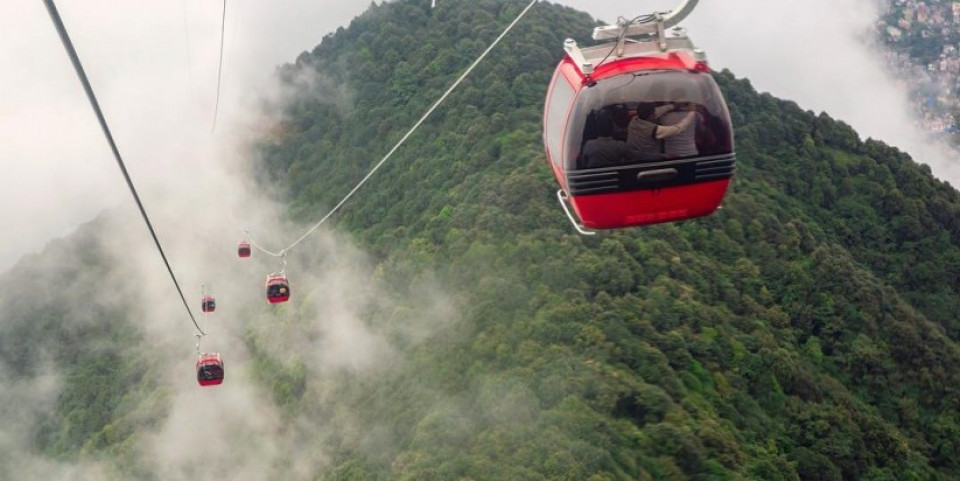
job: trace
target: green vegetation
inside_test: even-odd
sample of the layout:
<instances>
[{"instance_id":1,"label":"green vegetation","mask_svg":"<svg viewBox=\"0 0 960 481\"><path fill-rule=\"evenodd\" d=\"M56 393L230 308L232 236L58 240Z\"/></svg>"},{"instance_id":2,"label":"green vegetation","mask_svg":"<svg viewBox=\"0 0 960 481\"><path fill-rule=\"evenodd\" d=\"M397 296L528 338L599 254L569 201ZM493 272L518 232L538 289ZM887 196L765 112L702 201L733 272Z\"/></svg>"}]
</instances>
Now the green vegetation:
<instances>
[{"instance_id":1,"label":"green vegetation","mask_svg":"<svg viewBox=\"0 0 960 481\"><path fill-rule=\"evenodd\" d=\"M540 123L545 88L565 37L583 37L595 23L582 12L542 3L345 208L335 224L375 257L376 279L393 297L393 313L372 309L365 322L393 340L400 353L389 369L316 373L294 353L290 359L274 359L261 347L263 328L247 330L254 377L287 415L322 420L326 430L307 442L327 456L314 476L323 480L409 479L616 480L691 479L825 480L948 479L960 478L960 351L956 342L960 327L960 194L902 153L873 140L862 141L847 125L761 93L728 72L716 74L737 127L738 174L722 210L707 219L582 237L574 234L552 196L557 187L543 156ZM261 145L263 181L286 189L293 218L312 222L328 210L382 156L456 76L524 5L515 1L443 2L433 11L426 0L389 2L375 7L278 72L294 86L307 74L321 77L291 108L282 134ZM106 376L94 366L112 364L110 351L62 360L69 373L55 413L61 427L38 429L38 447L51 454L110 453L124 442L103 432L126 417L118 406L129 400L142 412L163 413L136 393L152 389L141 370ZM423 285L441 285L460 316L418 342L405 337L403 326L426 312ZM38 331L3 335L46 337L71 314L25 305L20 324ZM125 388L105 386L96 400L84 386L114 378ZM16 352L3 345L3 362L16 366ZM295 329L299 319L291 308L283 329ZM91 326L118 335L121 324ZM96 262L75 269L97 271Z\"/></svg>"},{"instance_id":2,"label":"green vegetation","mask_svg":"<svg viewBox=\"0 0 960 481\"><path fill-rule=\"evenodd\" d=\"M35 431L35 451L58 461L70 461L81 457L108 458L123 472L142 479L144 474L136 459L138 434L162 422L166 409L166 397L156 378L156 367L144 362L144 358L151 358L151 347L142 345L142 339L130 319L135 317L136 296L116 281L126 275L105 248L102 235L120 227L106 215L80 228L68 238L55 241L41 255L30 255L17 264L1 281L0 308L4 318L0 326L0 374L4 382L35 386L35 398L21 401L2 413L5 428L26 423ZM57 373L57 399L46 399L42 386L50 382L50 373ZM0 472L6 472L5 464L0 457ZM36 418L23 416L24 411L34 413ZM38 409L48 403L50 409Z\"/></svg>"}]
</instances>

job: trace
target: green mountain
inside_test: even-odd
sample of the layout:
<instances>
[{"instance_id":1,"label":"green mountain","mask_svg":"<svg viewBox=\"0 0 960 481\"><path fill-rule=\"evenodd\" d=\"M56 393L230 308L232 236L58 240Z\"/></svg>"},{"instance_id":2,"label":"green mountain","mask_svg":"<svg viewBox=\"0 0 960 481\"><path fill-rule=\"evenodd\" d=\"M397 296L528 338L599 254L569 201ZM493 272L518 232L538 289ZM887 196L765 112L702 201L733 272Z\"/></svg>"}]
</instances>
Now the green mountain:
<instances>
[{"instance_id":1,"label":"green mountain","mask_svg":"<svg viewBox=\"0 0 960 481\"><path fill-rule=\"evenodd\" d=\"M254 309L244 321L254 377L291 428L306 421L324 425L323 431L300 433L302 445L325 456L303 473L276 461L275 476L329 480L402 479L616 480L655 479L863 480L960 478L960 319L960 193L901 152L874 140L862 141L848 125L758 92L729 72L716 73L736 126L738 172L723 209L706 219L581 237L573 232L552 195L557 188L544 157L540 125L545 89L565 37L584 38L595 24L589 15L542 2L334 219L335 227L373 258L370 283L388 293L389 303L368 308L363 323L389 340L398 353L390 366L368 371L317 369L302 351L280 358L264 346L308 321L295 307L270 314ZM324 214L373 166L526 3L514 1L431 2L410 0L376 5L277 73L300 93L276 134L259 145L263 183L285 192L291 217L309 224ZM27 347L66 338L76 345L51 361L67 374L61 395L34 430L35 451L59 459L108 459L120 478L156 478L138 458L136 441L165 421L165 397L151 366L111 363L129 352L119 349L82 349L105 336L141 343L123 303L108 303L95 313L59 310L81 292L65 276L92 276L104 267L97 235L87 231L47 249L77 262L33 266L62 293L37 301L25 293L0 296L0 360L9 379L30 379ZM435 291L449 298L449 320L410 334L431 311ZM0 282L3 293L23 282L11 273ZM88 230L108 231L105 220Z\"/></svg>"}]
</instances>

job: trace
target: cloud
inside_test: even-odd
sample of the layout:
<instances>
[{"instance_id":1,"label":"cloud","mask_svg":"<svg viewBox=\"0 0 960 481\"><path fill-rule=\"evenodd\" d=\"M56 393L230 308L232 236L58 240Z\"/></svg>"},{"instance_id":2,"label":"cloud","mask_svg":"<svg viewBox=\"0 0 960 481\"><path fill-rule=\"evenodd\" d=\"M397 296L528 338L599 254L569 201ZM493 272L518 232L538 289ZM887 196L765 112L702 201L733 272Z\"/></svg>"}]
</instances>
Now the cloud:
<instances>
[{"instance_id":1,"label":"cloud","mask_svg":"<svg viewBox=\"0 0 960 481\"><path fill-rule=\"evenodd\" d=\"M341 396L345 377L353 382L389 377L391 370L403 365L398 343L425 343L424 330L439 333L457 315L440 289L427 283L412 290L424 302L413 310L422 321L412 326L395 326L380 319L384 314L402 310L380 285L372 262L340 235L321 229L290 253L286 269L292 288L291 302L270 307L265 302L263 284L266 274L281 267L279 261L256 251L251 259L239 260L235 254L236 236L228 218L206 218L198 214L180 220L181 224L196 235L172 238L167 245L192 303L199 303L199 282L206 282L217 299L217 311L200 321L210 334L203 341L203 350L220 352L226 367L225 383L214 388L197 388L193 370L193 330L149 244L131 241L141 235L132 215L111 241L130 263L138 303L144 307L138 320L150 347L145 356L162 371L162 384L169 395L169 411L157 429L145 431L138 445L140 459L163 479L178 480L219 477L234 479L313 479L316 473L330 462L322 440L344 436L358 437L358 443L396 451L389 429L361 418L350 398ZM268 211L249 210L248 215L261 228L262 242L295 239L307 226L274 222ZM285 396L288 391L273 389L293 372L303 373L303 404L287 412L275 396ZM164 204L157 217L178 216L179 209ZM257 352L249 351L251 338Z\"/></svg>"},{"instance_id":2,"label":"cloud","mask_svg":"<svg viewBox=\"0 0 960 481\"><path fill-rule=\"evenodd\" d=\"M319 5L305 1L279 8L235 2L240 10L228 10L227 50L218 130L211 134L219 10L196 2L135 6L96 1L83 4L63 2L60 6L145 206L198 322L210 335L202 339L202 350L222 353L227 381L217 388L198 388L195 377L195 332L114 163L68 61L42 8L20 18L28 27L15 27L42 40L2 51L30 67L35 56L43 60L20 75L0 78L0 85L26 92L18 99L3 98L0 108L20 111L26 120L3 122L16 142L0 146L2 158L11 175L2 177L4 225L23 233L6 252L0 252L0 268L108 208L111 221L99 240L115 262L107 276L79 279L75 285L92 286L67 309L82 309L82 304L120 299L135 306L130 318L144 339L142 346L110 346L137 352L160 387L164 413L160 422L137 433L132 449L139 464L164 479L310 479L328 461L319 442L326 434L348 432L372 450L394 449L388 428L365 422L332 392L341 376L378 376L401 364L397 343L423 342L456 314L438 286L425 285L418 292L425 301L415 309L397 307L378 287L372 262L345 239L322 228L290 254L287 270L295 296L288 305L267 306L264 297L264 277L282 267L279 260L255 251L252 259L238 260L235 247L248 228L264 246L277 250L304 232L307 226L289 223L274 194L257 190L249 142L263 120L252 109L261 94L280 104L296 98L271 80L275 66L291 61L367 6L353 2ZM13 470L19 479L103 479L114 469L81 458L57 463L33 451L31 423L0 429L0 443L16 447L16 458L0 459L0 469ZM312 407L294 417L276 404L270 374L253 359L266 356L283 368L302 366ZM39 385L2 383L0 399L26 399L41 414L54 410L61 385L52 381L41 393L28 390ZM295 80L311 88L310 94L349 109L350 92L333 88L320 76L300 76ZM400 311L419 320L407 327L372 322L373 315ZM205 318L198 312L201 282L217 297L217 311ZM38 256L45 264L71 266L71 258L54 259L48 252ZM257 339L259 352L248 351L251 336ZM0 14L20 15L19 10L3 6ZM333 408L340 412L333 422L323 410ZM42 201L50 215L36 216ZM30 162L12 163L6 159L29 157ZM43 175L57 175L57 185Z\"/></svg>"},{"instance_id":3,"label":"cloud","mask_svg":"<svg viewBox=\"0 0 960 481\"><path fill-rule=\"evenodd\" d=\"M0 145L0 221L7 236L0 250L0 270L4 270L27 252L39 252L51 237L61 236L108 208L114 220L101 240L116 261L108 277L76 281L75 286L108 286L88 289L94 296L63 308L78 309L100 297L128 301L135 307L132 320L145 338L142 355L168 397L169 411L161 424L140 434L138 458L165 479L268 479L281 472L288 479L309 479L323 458L314 443L325 422L317 418L287 419L257 380L244 338L253 324L277 321L266 313L263 283L267 273L280 269L278 260L259 255L241 263L235 253L245 227L258 234L258 240L277 248L302 233L306 226L288 224L270 192L258 192L247 147L259 119L251 110L253 93L277 96L271 77L276 66L293 60L368 6L362 2L287 2L283 6L241 1L228 3L223 85L217 132L211 135L220 15L219 2L117 2L96 0L58 4L135 183L192 309L199 316L200 283L207 284L219 301L216 314L197 319L209 332L201 348L223 353L228 380L218 388L200 389L195 382L194 329L131 199L91 110L42 4L0 4L0 30L9 41L0 42L0 57L5 67L0 89L17 94L0 96L0 126L6 138ZM374 275L360 254L320 232L300 246L307 254L320 244L337 256L320 263L330 270L316 273L304 268L318 257L296 252L287 271L294 285L294 303L273 310L304 310L299 315L313 334L295 345L309 372L318 377L344 369L360 371L386 365L395 353L387 338L364 322L369 304L380 302L364 280ZM53 370L43 378L22 384L0 375L0 399L19 410L1 412L0 444L10 456L0 457L0 469L16 473L16 479L100 479L111 469L85 460L55 462L33 452L31 416L54 409L61 387ZM285 362L281 343L267 353ZM75 260L46 258L47 262L69 266ZM316 86L323 86L321 78L308 78Z\"/></svg>"},{"instance_id":4,"label":"cloud","mask_svg":"<svg viewBox=\"0 0 960 481\"><path fill-rule=\"evenodd\" d=\"M108 0L60 1L58 6L135 181L142 188L147 209L160 201L153 193L171 194L170 181L178 188L191 182L191 166L207 161L198 152L225 139L210 135L214 111L222 2L161 1L117 2ZM9 267L26 252L37 252L51 238L68 234L77 224L92 219L102 210L130 201L125 185L42 2L3 2L0 6L0 59L5 67L0 79L0 127L5 139L0 145L0 223L7 234L0 246L0 271ZM318 44L323 36L362 13L368 3L343 0L321 2L294 0L280 4L237 1L228 3L220 114L221 129L226 129L244 113L252 92L267 83L275 68Z\"/></svg>"},{"instance_id":5,"label":"cloud","mask_svg":"<svg viewBox=\"0 0 960 481\"><path fill-rule=\"evenodd\" d=\"M33 444L33 431L45 412L51 410L55 404L60 388L61 379L51 366L45 363L38 367L39 373L30 379L24 379L7 372L4 365L0 364L0 441L0 479L83 479L92 481L106 478L107 468L93 459L77 462L67 462L46 458L34 452L30 448Z\"/></svg>"}]
</instances>

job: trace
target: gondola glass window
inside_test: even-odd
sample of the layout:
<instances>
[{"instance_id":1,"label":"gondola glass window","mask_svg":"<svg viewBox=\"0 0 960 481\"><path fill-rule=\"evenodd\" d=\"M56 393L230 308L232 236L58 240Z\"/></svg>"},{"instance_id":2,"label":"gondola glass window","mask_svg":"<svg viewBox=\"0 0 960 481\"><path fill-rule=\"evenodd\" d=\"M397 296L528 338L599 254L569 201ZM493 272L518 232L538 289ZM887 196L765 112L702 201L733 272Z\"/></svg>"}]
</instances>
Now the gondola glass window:
<instances>
[{"instance_id":1,"label":"gondola glass window","mask_svg":"<svg viewBox=\"0 0 960 481\"><path fill-rule=\"evenodd\" d=\"M562 152L564 132L568 118L567 114L576 92L559 70L555 76L546 115L545 135L550 153L551 159L559 169L562 160Z\"/></svg>"},{"instance_id":2,"label":"gondola glass window","mask_svg":"<svg viewBox=\"0 0 960 481\"><path fill-rule=\"evenodd\" d=\"M593 86L584 88L577 99L566 138L566 170L613 166L608 162L602 164L592 161L587 144L598 139L610 139L610 147L622 142L624 148L617 149L620 165L669 160L731 153L733 148L732 132L728 111L717 86L709 73L683 70L654 70L625 74L600 80Z\"/></svg>"}]
</instances>

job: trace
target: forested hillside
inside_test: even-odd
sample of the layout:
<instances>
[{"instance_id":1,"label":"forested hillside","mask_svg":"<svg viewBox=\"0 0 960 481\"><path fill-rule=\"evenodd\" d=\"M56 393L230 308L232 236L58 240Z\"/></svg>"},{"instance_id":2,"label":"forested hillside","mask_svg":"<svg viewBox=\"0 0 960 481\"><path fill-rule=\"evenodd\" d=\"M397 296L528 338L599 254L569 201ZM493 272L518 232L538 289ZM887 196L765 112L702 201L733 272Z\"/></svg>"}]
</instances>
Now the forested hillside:
<instances>
[{"instance_id":1,"label":"forested hillside","mask_svg":"<svg viewBox=\"0 0 960 481\"><path fill-rule=\"evenodd\" d=\"M365 372L315 368L296 352L282 359L262 347L306 321L296 307L266 316L254 311L244 321L255 377L292 427L306 418L327 428L301 440L324 461L287 477L329 480L406 479L613 480L657 479L860 480L960 478L960 318L960 193L904 154L875 140L863 141L844 123L758 92L728 71L716 74L735 123L739 170L722 209L708 219L578 236L556 204L556 185L543 154L540 123L546 86L567 36L583 41L595 24L586 14L542 2L335 218L332 226L373 257L372 283L388 292L393 305L369 310L363 322L389 339L398 354L390 365ZM272 137L260 143L262 183L285 193L291 218L310 224L327 212L386 152L527 2L510 1L432 2L400 0L376 6L277 72L299 94ZM131 455L130 430L150 431L165 412L147 365L109 375L96 398L102 417L90 417L94 403L74 402L102 371L88 357L125 355L109 350L82 352L55 362L76 374L35 433L36 450L61 457L96 456L112 459L119 477L150 477ZM3 369L18 379L31 375L19 367L18 338L55 336L57 321L75 315L50 309L51 302L13 308L18 296L3 297ZM411 337L426 302L423 286L437 286L452 307L445 321ZM135 342L137 333L118 320L94 327ZM123 317L123 305L105 307L103 318ZM119 405L142 414L126 416ZM18 283L8 274L3 287Z\"/></svg>"},{"instance_id":2,"label":"forested hillside","mask_svg":"<svg viewBox=\"0 0 960 481\"><path fill-rule=\"evenodd\" d=\"M132 442L141 430L158 422L164 414L165 393L155 378L158 367L142 359L153 359L151 346L145 342L136 321L142 311L127 280L131 273L112 253L118 249L110 234L120 228L115 211L81 227L68 238L54 241L40 254L29 254L0 279L0 392L2 428L0 439L0 479L37 479L51 476L34 471L24 452L52 460L74 459L88 455L106 456L127 476L141 477L144 473L135 460ZM17 445L25 439L32 440L31 445Z\"/></svg>"}]
</instances>

